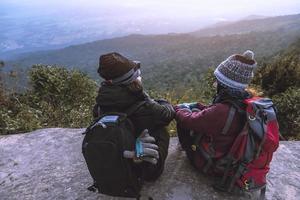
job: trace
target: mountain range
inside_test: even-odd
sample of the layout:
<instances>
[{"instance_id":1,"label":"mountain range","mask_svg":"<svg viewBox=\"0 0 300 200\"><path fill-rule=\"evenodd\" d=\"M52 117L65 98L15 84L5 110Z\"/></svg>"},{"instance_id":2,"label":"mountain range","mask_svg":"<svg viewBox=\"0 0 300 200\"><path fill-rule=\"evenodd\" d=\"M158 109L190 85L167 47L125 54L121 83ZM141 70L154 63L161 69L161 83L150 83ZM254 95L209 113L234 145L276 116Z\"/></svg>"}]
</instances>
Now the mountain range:
<instances>
[{"instance_id":1,"label":"mountain range","mask_svg":"<svg viewBox=\"0 0 300 200\"><path fill-rule=\"evenodd\" d=\"M287 31L291 31L294 29L299 29L300 19L300 14L296 15L292 15L272 17L260 16L255 15L247 17L240 21L232 22L228 22L224 25L208 27L208 28L197 30L191 34L199 37L206 36L225 35L238 34L242 34L252 32L256 32L277 31L281 31L284 29Z\"/></svg>"},{"instance_id":2,"label":"mountain range","mask_svg":"<svg viewBox=\"0 0 300 200\"><path fill-rule=\"evenodd\" d=\"M257 61L262 61L267 58L286 48L300 37L300 14L295 15L272 17L259 17L252 19L245 19L241 21L215 25L215 26L189 33L179 34L149 35L131 35L117 38L101 40L78 45L70 46L62 49L36 52L24 54L13 60L9 60L5 61L8 70L13 70L18 71L30 68L34 64L60 65L66 67L79 69L87 73L96 80L98 76L96 72L98 65L98 60L100 55L108 52L117 51L135 60L140 60L142 64L142 68L146 83L154 87L172 87L176 84L182 83L187 84L191 82L200 80L202 72L209 67L216 66L230 55L234 53L241 53L248 49L254 50ZM165 79L164 84L158 82L157 79Z\"/></svg>"}]
</instances>

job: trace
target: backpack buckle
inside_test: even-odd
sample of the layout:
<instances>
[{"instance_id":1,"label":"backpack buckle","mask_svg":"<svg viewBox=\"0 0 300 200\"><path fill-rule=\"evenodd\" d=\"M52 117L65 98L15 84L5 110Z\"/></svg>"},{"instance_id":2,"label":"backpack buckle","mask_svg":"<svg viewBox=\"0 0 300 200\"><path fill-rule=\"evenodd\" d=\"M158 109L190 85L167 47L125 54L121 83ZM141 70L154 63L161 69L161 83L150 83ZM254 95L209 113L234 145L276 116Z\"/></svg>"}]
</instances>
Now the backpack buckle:
<instances>
[{"instance_id":1,"label":"backpack buckle","mask_svg":"<svg viewBox=\"0 0 300 200\"><path fill-rule=\"evenodd\" d=\"M92 192L96 192L98 188L96 188L98 187L94 184L90 186L86 189Z\"/></svg>"},{"instance_id":2,"label":"backpack buckle","mask_svg":"<svg viewBox=\"0 0 300 200\"><path fill-rule=\"evenodd\" d=\"M255 118L257 117L249 115L248 119L249 117L249 120L253 121L257 119Z\"/></svg>"},{"instance_id":3,"label":"backpack buckle","mask_svg":"<svg viewBox=\"0 0 300 200\"><path fill-rule=\"evenodd\" d=\"M192 151L196 151L197 150L197 146L195 145L191 145L191 147Z\"/></svg>"},{"instance_id":4,"label":"backpack buckle","mask_svg":"<svg viewBox=\"0 0 300 200\"><path fill-rule=\"evenodd\" d=\"M249 187L250 183L249 185L247 178L244 182L245 188L245 190L249 190Z\"/></svg>"}]
</instances>

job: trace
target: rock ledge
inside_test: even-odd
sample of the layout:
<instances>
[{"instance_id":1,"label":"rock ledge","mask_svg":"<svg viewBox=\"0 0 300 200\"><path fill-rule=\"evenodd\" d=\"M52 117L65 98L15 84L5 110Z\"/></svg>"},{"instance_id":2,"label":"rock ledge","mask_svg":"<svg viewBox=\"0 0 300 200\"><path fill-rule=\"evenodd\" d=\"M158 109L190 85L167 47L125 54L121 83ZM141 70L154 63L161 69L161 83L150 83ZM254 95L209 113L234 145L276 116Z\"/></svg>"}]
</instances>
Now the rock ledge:
<instances>
[{"instance_id":1,"label":"rock ledge","mask_svg":"<svg viewBox=\"0 0 300 200\"><path fill-rule=\"evenodd\" d=\"M92 182L81 153L81 144L83 137L81 133L85 129L73 129L52 128L48 129L43 129L28 133L0 137L0 200L17 200L22 199L27 200L44 199L66 199L71 200L76 199L89 200L100 199L105 200L118 198L109 197L87 191L86 189ZM189 164L185 156L185 153L179 150L177 144L177 138L172 138L170 144L170 148L165 170L162 176L155 183L146 183L142 192L142 197L151 197L155 200L183 200L214 199L233 200L238 198L214 191L211 186L211 180L196 172ZM270 172L268 176L268 187L266 197L270 200L276 199L293 200L299 199L300 193L300 142L281 142L279 150L274 155ZM247 199L247 197L240 197L240 199Z\"/></svg>"}]
</instances>

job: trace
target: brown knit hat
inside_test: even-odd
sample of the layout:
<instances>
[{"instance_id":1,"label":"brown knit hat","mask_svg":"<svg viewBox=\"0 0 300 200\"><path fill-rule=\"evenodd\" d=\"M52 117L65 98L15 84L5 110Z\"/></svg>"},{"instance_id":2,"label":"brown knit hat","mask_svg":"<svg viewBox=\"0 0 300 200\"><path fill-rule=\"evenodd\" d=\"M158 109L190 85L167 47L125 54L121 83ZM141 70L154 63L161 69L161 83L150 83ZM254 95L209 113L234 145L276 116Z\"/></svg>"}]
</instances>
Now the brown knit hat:
<instances>
[{"instance_id":1,"label":"brown knit hat","mask_svg":"<svg viewBox=\"0 0 300 200\"><path fill-rule=\"evenodd\" d=\"M101 77L107 80L111 80L120 77L125 74L129 72L132 69L139 67L139 63L136 62L128 59L120 54L115 52L110 53L106 54L100 56L99 61L99 65L98 72Z\"/></svg>"}]
</instances>

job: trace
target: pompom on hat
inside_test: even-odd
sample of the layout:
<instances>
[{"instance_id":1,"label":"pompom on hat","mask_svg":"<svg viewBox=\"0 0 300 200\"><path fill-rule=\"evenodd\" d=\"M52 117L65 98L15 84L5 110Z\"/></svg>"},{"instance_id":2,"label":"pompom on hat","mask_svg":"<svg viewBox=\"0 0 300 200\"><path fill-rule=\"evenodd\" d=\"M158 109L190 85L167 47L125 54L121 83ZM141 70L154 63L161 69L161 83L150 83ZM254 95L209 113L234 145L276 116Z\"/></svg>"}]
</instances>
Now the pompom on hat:
<instances>
[{"instance_id":1,"label":"pompom on hat","mask_svg":"<svg viewBox=\"0 0 300 200\"><path fill-rule=\"evenodd\" d=\"M242 55L238 54L236 54L232 55L220 64L214 72L214 74L219 82L224 85L228 87L236 89L241 90L245 89L251 81L254 75L254 71L257 66L257 63L254 58L254 53L250 50L246 50Z\"/></svg>"}]
</instances>

